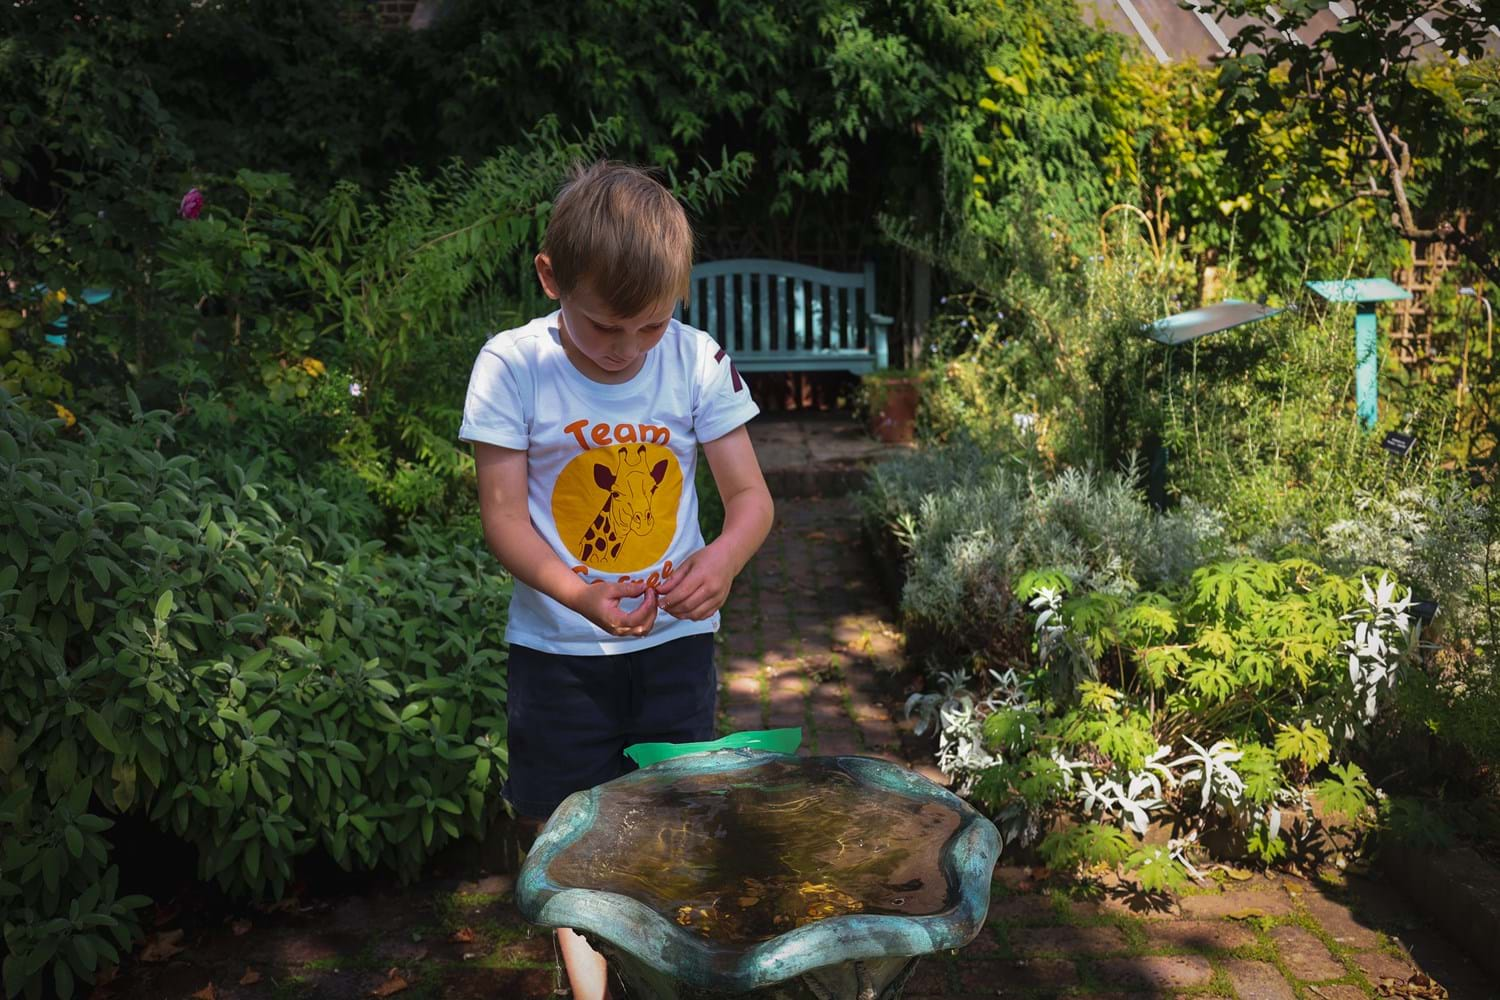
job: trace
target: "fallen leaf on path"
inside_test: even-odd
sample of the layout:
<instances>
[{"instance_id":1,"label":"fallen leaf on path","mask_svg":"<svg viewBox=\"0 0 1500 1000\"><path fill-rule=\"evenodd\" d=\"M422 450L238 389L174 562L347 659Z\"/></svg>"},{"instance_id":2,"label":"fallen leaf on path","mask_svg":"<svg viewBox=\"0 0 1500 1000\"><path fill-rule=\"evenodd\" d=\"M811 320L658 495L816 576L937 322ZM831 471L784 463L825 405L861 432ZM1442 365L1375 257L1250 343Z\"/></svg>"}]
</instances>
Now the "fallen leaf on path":
<instances>
[{"instance_id":1,"label":"fallen leaf on path","mask_svg":"<svg viewBox=\"0 0 1500 1000\"><path fill-rule=\"evenodd\" d=\"M453 941L461 943L468 943L473 941L475 937L474 931L469 927L466 926L455 932L452 936Z\"/></svg>"},{"instance_id":2,"label":"fallen leaf on path","mask_svg":"<svg viewBox=\"0 0 1500 1000\"><path fill-rule=\"evenodd\" d=\"M1390 977L1382 978L1377 986L1376 995L1380 997L1400 998L1400 1000L1449 1000L1449 991L1422 973L1416 973L1404 981Z\"/></svg>"},{"instance_id":3,"label":"fallen leaf on path","mask_svg":"<svg viewBox=\"0 0 1500 1000\"><path fill-rule=\"evenodd\" d=\"M1248 881L1254 877L1254 873L1250 871L1226 866L1224 870L1228 877L1237 881Z\"/></svg>"},{"instance_id":4,"label":"fallen leaf on path","mask_svg":"<svg viewBox=\"0 0 1500 1000\"><path fill-rule=\"evenodd\" d=\"M190 995L195 1000L216 1000L216 994L214 986L211 981L206 987Z\"/></svg>"},{"instance_id":5,"label":"fallen leaf on path","mask_svg":"<svg viewBox=\"0 0 1500 1000\"><path fill-rule=\"evenodd\" d=\"M393 969L388 972L388 979L371 991L370 996L385 997L407 989L409 985L405 979L395 974L397 970Z\"/></svg>"},{"instance_id":6,"label":"fallen leaf on path","mask_svg":"<svg viewBox=\"0 0 1500 1000\"><path fill-rule=\"evenodd\" d=\"M247 933L252 929L253 925L252 921L248 919L238 919L231 923L232 932L237 936L241 936Z\"/></svg>"},{"instance_id":7,"label":"fallen leaf on path","mask_svg":"<svg viewBox=\"0 0 1500 1000\"><path fill-rule=\"evenodd\" d=\"M240 985L252 985L260 981L262 977L259 973L252 968L247 966L246 971L239 981Z\"/></svg>"},{"instance_id":8,"label":"fallen leaf on path","mask_svg":"<svg viewBox=\"0 0 1500 1000\"><path fill-rule=\"evenodd\" d=\"M141 951L139 957L142 961L153 962L161 962L186 949L181 944L184 932L181 928L151 935L147 940Z\"/></svg>"}]
</instances>

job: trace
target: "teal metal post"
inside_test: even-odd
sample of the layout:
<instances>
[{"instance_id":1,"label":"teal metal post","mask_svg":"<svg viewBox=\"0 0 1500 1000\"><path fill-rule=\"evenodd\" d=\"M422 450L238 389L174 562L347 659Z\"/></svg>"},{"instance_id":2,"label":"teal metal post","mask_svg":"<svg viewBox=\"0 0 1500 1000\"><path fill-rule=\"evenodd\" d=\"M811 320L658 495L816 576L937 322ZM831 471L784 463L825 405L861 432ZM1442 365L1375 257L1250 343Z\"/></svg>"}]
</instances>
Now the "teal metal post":
<instances>
[{"instance_id":1,"label":"teal metal post","mask_svg":"<svg viewBox=\"0 0 1500 1000\"><path fill-rule=\"evenodd\" d=\"M1331 302L1356 303L1355 330L1356 392L1356 413L1362 427L1367 431L1375 429L1378 419L1378 342L1376 308L1378 302L1411 298L1411 293L1385 278L1362 278L1336 281L1310 281L1306 284L1316 293Z\"/></svg>"},{"instance_id":2,"label":"teal metal post","mask_svg":"<svg viewBox=\"0 0 1500 1000\"><path fill-rule=\"evenodd\" d=\"M1376 308L1374 302L1359 302L1356 308L1355 329L1356 385L1356 410L1359 421L1365 430L1374 430L1378 420L1378 349Z\"/></svg>"}]
</instances>

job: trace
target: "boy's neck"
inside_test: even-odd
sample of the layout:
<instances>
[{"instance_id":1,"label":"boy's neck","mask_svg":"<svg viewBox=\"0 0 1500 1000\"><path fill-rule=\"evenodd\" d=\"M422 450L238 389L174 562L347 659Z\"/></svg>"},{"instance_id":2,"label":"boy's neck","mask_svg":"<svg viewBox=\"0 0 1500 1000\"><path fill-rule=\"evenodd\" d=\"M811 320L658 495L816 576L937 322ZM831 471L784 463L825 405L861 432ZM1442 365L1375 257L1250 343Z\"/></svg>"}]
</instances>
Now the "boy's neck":
<instances>
[{"instance_id":1,"label":"boy's neck","mask_svg":"<svg viewBox=\"0 0 1500 1000\"><path fill-rule=\"evenodd\" d=\"M558 317L558 328L565 355L574 368L591 381L612 385L623 384L634 378L644 366L648 352L641 352L629 368L616 372L606 370L600 367L580 351L574 343L567 329L565 317L559 310Z\"/></svg>"}]
</instances>

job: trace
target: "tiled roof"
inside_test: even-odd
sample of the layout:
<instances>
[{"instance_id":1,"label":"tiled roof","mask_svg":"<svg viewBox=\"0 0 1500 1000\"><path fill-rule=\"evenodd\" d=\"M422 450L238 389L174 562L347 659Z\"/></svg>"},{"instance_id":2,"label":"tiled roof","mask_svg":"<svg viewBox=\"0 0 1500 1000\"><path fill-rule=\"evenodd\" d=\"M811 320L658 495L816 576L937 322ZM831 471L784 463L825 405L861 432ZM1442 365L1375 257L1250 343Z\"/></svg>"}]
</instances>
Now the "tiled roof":
<instances>
[{"instance_id":1,"label":"tiled roof","mask_svg":"<svg viewBox=\"0 0 1500 1000\"><path fill-rule=\"evenodd\" d=\"M1162 62L1189 60L1207 62L1228 51L1230 42L1241 28L1256 19L1244 18L1212 17L1200 9L1184 9L1174 0L1081 0L1085 17L1096 23L1101 23L1138 42L1142 49ZM1310 41L1355 14L1355 0L1334 0L1295 33L1304 41ZM1419 19L1411 31L1420 56L1447 59L1438 44L1440 36L1426 19ZM1500 27L1490 26L1487 53L1500 56ZM1274 6L1267 5L1265 23L1273 24L1278 15Z\"/></svg>"}]
</instances>

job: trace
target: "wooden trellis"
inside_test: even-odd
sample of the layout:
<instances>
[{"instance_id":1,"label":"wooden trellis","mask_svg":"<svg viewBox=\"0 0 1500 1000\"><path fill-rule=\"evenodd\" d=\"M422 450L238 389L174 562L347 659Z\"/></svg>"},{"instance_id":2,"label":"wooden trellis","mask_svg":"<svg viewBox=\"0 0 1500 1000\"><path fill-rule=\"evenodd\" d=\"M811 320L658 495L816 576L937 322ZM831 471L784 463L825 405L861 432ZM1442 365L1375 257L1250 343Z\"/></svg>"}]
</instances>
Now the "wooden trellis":
<instances>
[{"instance_id":1,"label":"wooden trellis","mask_svg":"<svg viewBox=\"0 0 1500 1000\"><path fill-rule=\"evenodd\" d=\"M1462 265L1462 258L1455 247L1440 241L1415 241L1407 243L1412 254L1410 263L1396 272L1395 282L1412 292L1412 299L1392 303L1392 321L1389 337L1397 358L1403 365L1422 369L1438 354L1433 343L1432 295L1442 285L1445 274L1451 269ZM1458 228L1464 230L1467 219L1460 217Z\"/></svg>"}]
</instances>

